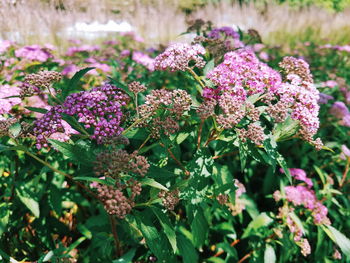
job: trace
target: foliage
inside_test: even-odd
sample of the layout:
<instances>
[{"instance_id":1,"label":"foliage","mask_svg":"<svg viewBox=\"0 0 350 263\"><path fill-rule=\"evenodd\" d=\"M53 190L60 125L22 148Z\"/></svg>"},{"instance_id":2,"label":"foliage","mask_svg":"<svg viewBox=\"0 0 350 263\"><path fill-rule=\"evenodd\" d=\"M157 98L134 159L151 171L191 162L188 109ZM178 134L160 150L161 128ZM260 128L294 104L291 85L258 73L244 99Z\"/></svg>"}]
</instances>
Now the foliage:
<instances>
[{"instance_id":1,"label":"foliage","mask_svg":"<svg viewBox=\"0 0 350 263\"><path fill-rule=\"evenodd\" d=\"M198 21L197 27L191 29L199 34L195 45L177 44L165 50L149 50L140 52L136 37L132 35L120 36L117 42L111 41L100 47L74 44L63 58L56 57L52 47L18 47L15 43L3 42L3 62L0 92L0 153L0 256L5 263L13 259L34 262L132 262L332 262L341 255L340 261L345 262L350 259L349 180L350 151L344 146L349 145L348 105L349 57L345 47L320 47L313 43L302 44L292 55L302 56L309 62L313 80L303 60L283 59L283 51L262 45L254 32L247 34L229 28L213 29L212 25ZM50 71L62 72L62 79L50 82ZM320 103L318 91L334 98ZM345 108L335 108L334 101L344 102ZM316 121L315 126L309 125L307 121ZM300 63L294 68L288 63ZM323 147L316 138L322 138ZM299 107L304 110L297 116Z\"/></svg>"}]
</instances>

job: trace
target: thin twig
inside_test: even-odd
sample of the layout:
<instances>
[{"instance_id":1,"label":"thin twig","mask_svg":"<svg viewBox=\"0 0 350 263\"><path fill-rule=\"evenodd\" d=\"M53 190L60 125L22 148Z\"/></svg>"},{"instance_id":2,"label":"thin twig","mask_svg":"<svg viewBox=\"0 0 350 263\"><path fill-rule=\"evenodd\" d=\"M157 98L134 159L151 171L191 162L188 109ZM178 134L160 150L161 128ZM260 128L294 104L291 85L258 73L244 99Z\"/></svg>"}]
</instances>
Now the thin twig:
<instances>
[{"instance_id":1,"label":"thin twig","mask_svg":"<svg viewBox=\"0 0 350 263\"><path fill-rule=\"evenodd\" d=\"M169 148L167 150L170 156L180 167L185 173L186 176L189 176L190 174L190 173L182 164L175 156ZM165 147L164 144L160 143L160 146Z\"/></svg>"},{"instance_id":2,"label":"thin twig","mask_svg":"<svg viewBox=\"0 0 350 263\"><path fill-rule=\"evenodd\" d=\"M231 152L220 155L213 156L212 159L215 159L213 160L218 159L224 157L230 156L239 153L236 151L232 152Z\"/></svg>"},{"instance_id":3,"label":"thin twig","mask_svg":"<svg viewBox=\"0 0 350 263\"><path fill-rule=\"evenodd\" d=\"M226 251L223 250L221 250L217 252L213 257L218 257ZM235 240L229 245L232 247L233 247L241 241L238 239L236 240Z\"/></svg>"},{"instance_id":4,"label":"thin twig","mask_svg":"<svg viewBox=\"0 0 350 263\"><path fill-rule=\"evenodd\" d=\"M201 139L202 130L203 126L205 120L203 118L200 123L199 129L198 131L197 146L197 151L200 147Z\"/></svg>"},{"instance_id":5,"label":"thin twig","mask_svg":"<svg viewBox=\"0 0 350 263\"><path fill-rule=\"evenodd\" d=\"M151 138L151 134L148 135L148 136L138 149L139 152L145 145L149 140Z\"/></svg>"},{"instance_id":6,"label":"thin twig","mask_svg":"<svg viewBox=\"0 0 350 263\"><path fill-rule=\"evenodd\" d=\"M200 78L193 70L192 68L188 67L187 68L187 69L190 73L201 86L203 88L207 87L205 85Z\"/></svg>"},{"instance_id":7,"label":"thin twig","mask_svg":"<svg viewBox=\"0 0 350 263\"><path fill-rule=\"evenodd\" d=\"M342 187L345 182L347 175L349 171L350 162L350 158L348 156L346 166L344 171L343 174L342 178L339 184L340 187Z\"/></svg>"},{"instance_id":8,"label":"thin twig","mask_svg":"<svg viewBox=\"0 0 350 263\"><path fill-rule=\"evenodd\" d=\"M109 214L109 218L111 226L111 228L114 240L116 250L116 254L118 258L122 256L123 252L121 249L120 243L116 229L116 221L114 217L114 216Z\"/></svg>"},{"instance_id":9,"label":"thin twig","mask_svg":"<svg viewBox=\"0 0 350 263\"><path fill-rule=\"evenodd\" d=\"M92 196L98 200L99 200L98 196L83 184L79 182L74 180L74 179L71 175L64 173L64 172L57 169L51 165L34 154L31 153L27 151L24 151L26 154L30 156L36 160L49 168L55 172L64 176L74 183L78 186L85 190L87 192Z\"/></svg>"}]
</instances>

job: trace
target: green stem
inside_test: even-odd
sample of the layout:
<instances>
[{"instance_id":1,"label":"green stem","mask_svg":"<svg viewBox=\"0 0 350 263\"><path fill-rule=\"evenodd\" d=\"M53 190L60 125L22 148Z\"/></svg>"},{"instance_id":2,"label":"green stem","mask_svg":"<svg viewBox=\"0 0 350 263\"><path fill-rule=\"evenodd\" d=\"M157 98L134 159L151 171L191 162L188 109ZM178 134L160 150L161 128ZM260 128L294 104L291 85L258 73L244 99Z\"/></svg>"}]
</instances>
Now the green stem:
<instances>
[{"instance_id":1,"label":"green stem","mask_svg":"<svg viewBox=\"0 0 350 263\"><path fill-rule=\"evenodd\" d=\"M91 195L98 200L99 200L98 196L83 184L74 180L74 179L71 175L64 173L64 172L57 169L45 161L34 154L33 154L28 151L24 150L24 153L28 155L49 168L53 171L61 175L62 175L72 181L72 182L86 191Z\"/></svg>"},{"instance_id":2,"label":"green stem","mask_svg":"<svg viewBox=\"0 0 350 263\"><path fill-rule=\"evenodd\" d=\"M205 85L200 78L193 70L192 68L188 67L187 68L187 69L194 78L200 85L203 89L204 88L206 87Z\"/></svg>"},{"instance_id":3,"label":"green stem","mask_svg":"<svg viewBox=\"0 0 350 263\"><path fill-rule=\"evenodd\" d=\"M149 117L154 113L152 112L153 113L149 114L142 118L138 119L127 128L122 132L122 135L124 135L134 127L138 124L140 123Z\"/></svg>"}]
</instances>

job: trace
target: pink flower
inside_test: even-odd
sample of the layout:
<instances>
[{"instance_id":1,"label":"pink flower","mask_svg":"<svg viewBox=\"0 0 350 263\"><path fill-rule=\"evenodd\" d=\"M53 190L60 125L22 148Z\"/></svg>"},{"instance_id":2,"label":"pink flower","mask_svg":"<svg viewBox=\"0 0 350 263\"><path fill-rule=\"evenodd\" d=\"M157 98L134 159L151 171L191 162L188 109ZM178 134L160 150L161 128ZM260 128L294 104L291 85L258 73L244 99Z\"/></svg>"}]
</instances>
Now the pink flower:
<instances>
[{"instance_id":1,"label":"pink flower","mask_svg":"<svg viewBox=\"0 0 350 263\"><path fill-rule=\"evenodd\" d=\"M19 88L17 87L11 86L7 84L0 86L0 114L5 114L10 112L13 106L17 105L21 103L21 99L19 98L8 98L6 97L17 96L19 95Z\"/></svg>"}]
</instances>

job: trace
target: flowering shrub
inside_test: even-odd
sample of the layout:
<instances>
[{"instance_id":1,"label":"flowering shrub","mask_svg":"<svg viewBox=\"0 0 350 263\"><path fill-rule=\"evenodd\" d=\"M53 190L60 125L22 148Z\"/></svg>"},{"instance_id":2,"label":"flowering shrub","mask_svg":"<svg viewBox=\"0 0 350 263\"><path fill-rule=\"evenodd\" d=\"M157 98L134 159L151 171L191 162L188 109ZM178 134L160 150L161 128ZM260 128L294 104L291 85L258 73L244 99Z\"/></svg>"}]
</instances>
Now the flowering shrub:
<instances>
[{"instance_id":1,"label":"flowering shrub","mask_svg":"<svg viewBox=\"0 0 350 263\"><path fill-rule=\"evenodd\" d=\"M350 163L347 117L348 117L346 76L338 76L344 80L341 90L326 93L339 85L322 78L313 64L292 56L280 57L278 51L262 46L243 44L247 37L229 28L215 28L196 31L200 34L192 44L176 43L163 50L140 50L124 47L125 35L118 42L108 41L104 47L74 44L62 58L56 55L53 47L17 47L15 43L4 42L0 50L5 56L0 94L0 186L1 192L0 215L0 258L6 262L14 258L31 262L255 262L317 262L321 259L347 261L350 256L349 225L349 185L348 174ZM264 62L258 58L265 51Z\"/></svg>"}]
</instances>

